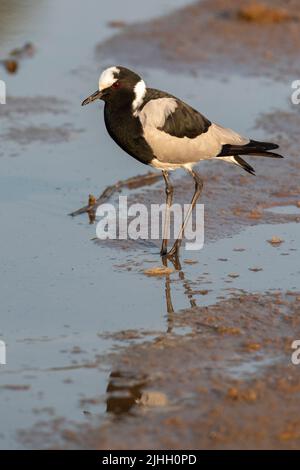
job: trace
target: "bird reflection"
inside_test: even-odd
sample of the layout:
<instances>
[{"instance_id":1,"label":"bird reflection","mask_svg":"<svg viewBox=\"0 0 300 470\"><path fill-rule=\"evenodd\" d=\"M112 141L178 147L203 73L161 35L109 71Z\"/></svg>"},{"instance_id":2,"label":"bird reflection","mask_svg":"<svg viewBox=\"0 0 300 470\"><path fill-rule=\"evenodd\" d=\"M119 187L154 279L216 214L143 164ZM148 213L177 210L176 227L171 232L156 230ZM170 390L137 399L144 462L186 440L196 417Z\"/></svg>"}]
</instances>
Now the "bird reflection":
<instances>
[{"instance_id":1,"label":"bird reflection","mask_svg":"<svg viewBox=\"0 0 300 470\"><path fill-rule=\"evenodd\" d=\"M188 300L191 308L196 307L197 305L193 292L188 280L186 279L184 271L182 269L179 258L169 257L162 257L163 266L168 267L168 262L172 264L174 268L178 273L179 280L180 280L184 288L184 293ZM167 333L172 333L174 326L174 315L175 311L173 305L171 293L171 283L170 274L166 274L165 279L165 293L167 316Z\"/></svg>"},{"instance_id":2,"label":"bird reflection","mask_svg":"<svg viewBox=\"0 0 300 470\"><path fill-rule=\"evenodd\" d=\"M107 395L106 402L106 412L111 414L117 419L121 419L125 416L133 412L134 407L141 402L145 393L144 390L151 381L146 374L135 373L134 370L129 372L118 370L113 370L110 374L106 391ZM171 283L170 274L165 275L165 298L167 314L167 325L166 332L159 336L156 340L163 341L166 336L173 333L175 322L175 311L172 300L171 289ZM168 267L168 263L171 263L178 273L178 277L184 289L184 293L188 300L191 308L197 306L192 289L181 267L179 260L164 258L163 261L164 266Z\"/></svg>"},{"instance_id":3,"label":"bird reflection","mask_svg":"<svg viewBox=\"0 0 300 470\"><path fill-rule=\"evenodd\" d=\"M114 415L120 417L125 414L128 414L141 397L143 388L147 383L147 379L146 375L139 376L132 373L128 373L123 371L112 371L109 377L109 381L106 390L107 394L106 407L106 412Z\"/></svg>"}]
</instances>

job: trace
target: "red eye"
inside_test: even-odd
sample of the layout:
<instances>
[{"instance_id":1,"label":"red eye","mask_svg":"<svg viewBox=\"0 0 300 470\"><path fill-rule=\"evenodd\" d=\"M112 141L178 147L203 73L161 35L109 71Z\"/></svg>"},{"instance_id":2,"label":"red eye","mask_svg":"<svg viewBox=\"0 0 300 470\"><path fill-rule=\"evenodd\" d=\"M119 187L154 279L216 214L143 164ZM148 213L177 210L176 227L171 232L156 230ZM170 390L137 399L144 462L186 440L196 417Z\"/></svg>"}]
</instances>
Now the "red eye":
<instances>
[{"instance_id":1,"label":"red eye","mask_svg":"<svg viewBox=\"0 0 300 470\"><path fill-rule=\"evenodd\" d=\"M115 82L112 86L114 89L116 89L120 87L121 85L119 81Z\"/></svg>"}]
</instances>

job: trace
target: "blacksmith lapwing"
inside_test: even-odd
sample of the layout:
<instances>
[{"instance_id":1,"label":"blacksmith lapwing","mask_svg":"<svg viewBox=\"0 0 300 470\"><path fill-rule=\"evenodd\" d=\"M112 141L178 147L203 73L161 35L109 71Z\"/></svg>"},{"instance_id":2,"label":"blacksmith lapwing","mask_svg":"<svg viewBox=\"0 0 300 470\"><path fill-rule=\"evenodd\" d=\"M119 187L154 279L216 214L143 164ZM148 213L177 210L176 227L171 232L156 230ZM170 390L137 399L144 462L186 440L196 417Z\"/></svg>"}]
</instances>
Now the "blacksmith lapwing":
<instances>
[{"instance_id":1,"label":"blacksmith lapwing","mask_svg":"<svg viewBox=\"0 0 300 470\"><path fill-rule=\"evenodd\" d=\"M202 191L203 183L199 175L193 168L196 164L203 160L215 159L235 164L251 174L255 174L254 169L239 155L254 155L278 158L284 157L271 151L279 147L273 143L256 141L242 136L232 130L211 122L207 118L187 104L168 93L156 89L148 88L140 76L134 72L122 66L114 66L104 70L100 77L98 90L82 102L83 106L99 99L105 102L104 113L105 125L110 136L124 151L139 161L145 164L161 170L165 181L166 191L166 212L164 232L161 252L161 256L177 257L187 221ZM169 178L169 171L184 168L191 174L195 183L195 189L190 207L177 239L171 250L167 252L167 238L169 219L169 209L172 203L173 193L173 187Z\"/></svg>"}]
</instances>

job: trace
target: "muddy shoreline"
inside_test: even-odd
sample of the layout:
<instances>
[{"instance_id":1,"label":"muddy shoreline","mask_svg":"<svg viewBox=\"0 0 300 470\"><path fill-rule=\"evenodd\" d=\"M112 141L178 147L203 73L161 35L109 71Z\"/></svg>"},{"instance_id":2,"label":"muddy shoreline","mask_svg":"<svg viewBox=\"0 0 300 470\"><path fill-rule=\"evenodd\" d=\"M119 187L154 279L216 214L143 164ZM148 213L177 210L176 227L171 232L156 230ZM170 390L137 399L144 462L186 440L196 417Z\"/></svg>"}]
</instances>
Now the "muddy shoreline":
<instances>
[{"instance_id":1,"label":"muddy shoreline","mask_svg":"<svg viewBox=\"0 0 300 470\"><path fill-rule=\"evenodd\" d=\"M86 425L75 428L62 421L53 421L51 427L46 423L42 423L21 437L29 447L34 442L41 448L47 442L55 448L136 449L252 449L273 449L297 448L299 443L299 421L297 417L300 389L298 368L290 362L292 341L300 332L300 293L279 293L260 295L244 295L206 308L196 307L172 314L172 326L189 327L191 332L183 336L173 335L171 329L168 333L156 336L154 340L127 347L106 359L113 365L107 389L107 408L109 414L102 426ZM91 396L89 402L93 404L92 411L97 409L97 400ZM63 447L56 437L58 432L63 441Z\"/></svg>"}]
</instances>

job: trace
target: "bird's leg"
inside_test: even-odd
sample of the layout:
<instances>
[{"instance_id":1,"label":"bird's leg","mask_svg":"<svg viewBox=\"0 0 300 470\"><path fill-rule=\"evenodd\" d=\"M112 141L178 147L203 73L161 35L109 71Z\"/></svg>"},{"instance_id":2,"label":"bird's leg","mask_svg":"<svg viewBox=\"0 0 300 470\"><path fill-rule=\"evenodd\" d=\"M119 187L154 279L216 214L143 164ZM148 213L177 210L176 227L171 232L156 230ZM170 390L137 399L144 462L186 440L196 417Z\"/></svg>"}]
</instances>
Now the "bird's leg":
<instances>
[{"instance_id":1,"label":"bird's leg","mask_svg":"<svg viewBox=\"0 0 300 470\"><path fill-rule=\"evenodd\" d=\"M182 282L184 289L185 289L184 294L188 296L187 297L189 300L191 308L196 307L197 307L196 301L193 296L193 292L191 286L190 286L188 281L186 280L184 272L181 270L179 273L179 278Z\"/></svg>"},{"instance_id":2,"label":"bird's leg","mask_svg":"<svg viewBox=\"0 0 300 470\"><path fill-rule=\"evenodd\" d=\"M174 320L174 310L171 297L171 286L170 275L168 274L165 279L165 295L166 299L167 315L167 333L172 333ZM165 256L162 260L163 265L166 267L168 266L168 260Z\"/></svg>"},{"instance_id":3,"label":"bird's leg","mask_svg":"<svg viewBox=\"0 0 300 470\"><path fill-rule=\"evenodd\" d=\"M184 237L184 232L186 225L198 199L201 194L203 187L203 182L199 174L195 171L191 169L188 170L192 176L195 182L195 189L193 197L188 211L184 221L181 227L178 237L170 251L168 252L168 256L178 258L180 246L181 246L183 235Z\"/></svg>"},{"instance_id":4,"label":"bird's leg","mask_svg":"<svg viewBox=\"0 0 300 470\"><path fill-rule=\"evenodd\" d=\"M165 256L167 253L168 236L169 232L170 218L170 206L172 205L173 193L173 187L170 181L168 172L164 170L162 172L165 181L166 201L165 219L164 224L163 238L162 243L161 250L160 252L161 256Z\"/></svg>"}]
</instances>

